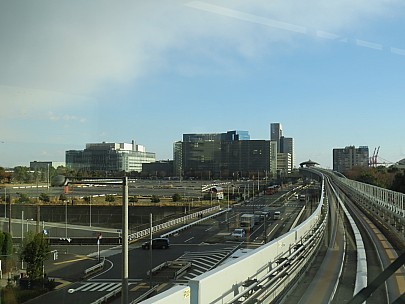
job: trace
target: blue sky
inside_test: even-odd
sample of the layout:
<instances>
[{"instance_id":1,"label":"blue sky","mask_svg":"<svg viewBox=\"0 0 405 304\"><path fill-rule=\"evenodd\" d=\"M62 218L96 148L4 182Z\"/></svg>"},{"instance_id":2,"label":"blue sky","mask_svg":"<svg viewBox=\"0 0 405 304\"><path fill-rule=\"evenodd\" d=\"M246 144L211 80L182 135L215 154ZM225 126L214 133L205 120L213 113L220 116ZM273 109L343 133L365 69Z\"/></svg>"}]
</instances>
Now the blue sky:
<instances>
[{"instance_id":1,"label":"blue sky","mask_svg":"<svg viewBox=\"0 0 405 304\"><path fill-rule=\"evenodd\" d=\"M265 1L224 1L40 1L33 2L21 1L0 1L0 8L0 166L29 165L29 161L64 161L66 149L83 149L88 142L135 142L156 153L157 159L172 159L172 143L181 139L184 133L225 132L229 130L248 130L252 139L269 139L269 124L275 121L282 124L285 136L295 138L295 163L311 159L326 167L332 167L332 149L348 146L369 146L371 154L379 145L381 160L395 162L405 157L404 119L405 73L405 5L403 1L353 0Z\"/></svg>"}]
</instances>

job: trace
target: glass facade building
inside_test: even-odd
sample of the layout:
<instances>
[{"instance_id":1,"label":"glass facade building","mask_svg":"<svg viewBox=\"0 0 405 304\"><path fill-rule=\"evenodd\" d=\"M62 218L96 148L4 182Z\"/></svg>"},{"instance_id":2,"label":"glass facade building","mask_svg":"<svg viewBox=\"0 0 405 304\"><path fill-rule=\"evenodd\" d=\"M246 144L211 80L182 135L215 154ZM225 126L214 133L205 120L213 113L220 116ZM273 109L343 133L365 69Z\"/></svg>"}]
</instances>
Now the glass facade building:
<instances>
[{"instance_id":1,"label":"glass facade building","mask_svg":"<svg viewBox=\"0 0 405 304\"><path fill-rule=\"evenodd\" d=\"M277 142L277 153L282 152L281 149L281 145L280 140L283 135L282 129L282 125L279 123L271 123L270 126L270 140Z\"/></svg>"},{"instance_id":2,"label":"glass facade building","mask_svg":"<svg viewBox=\"0 0 405 304\"><path fill-rule=\"evenodd\" d=\"M183 142L176 142L173 149L174 161L174 172L179 176L201 178L201 179L224 178L235 178L258 176L267 176L276 165L272 161L277 153L272 152L275 148L274 142L266 140L250 140L250 134L246 131L229 131L225 133L197 134L183 134Z\"/></svg>"}]
</instances>

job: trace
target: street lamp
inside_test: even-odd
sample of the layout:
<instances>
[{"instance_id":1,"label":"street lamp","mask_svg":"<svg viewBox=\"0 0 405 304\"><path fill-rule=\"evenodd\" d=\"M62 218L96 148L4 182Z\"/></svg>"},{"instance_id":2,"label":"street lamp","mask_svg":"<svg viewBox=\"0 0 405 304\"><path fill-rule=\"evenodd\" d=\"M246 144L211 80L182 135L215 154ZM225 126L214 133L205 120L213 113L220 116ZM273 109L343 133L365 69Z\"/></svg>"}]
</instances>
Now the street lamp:
<instances>
[{"instance_id":1,"label":"street lamp","mask_svg":"<svg viewBox=\"0 0 405 304\"><path fill-rule=\"evenodd\" d=\"M57 175L52 178L51 185L54 186L67 186L70 184L83 184L114 185L120 185L123 187L122 214L122 292L121 303L126 304L129 302L128 299L128 177L124 176L120 182L117 178L117 182L88 182L72 181L68 178L62 175Z\"/></svg>"}]
</instances>

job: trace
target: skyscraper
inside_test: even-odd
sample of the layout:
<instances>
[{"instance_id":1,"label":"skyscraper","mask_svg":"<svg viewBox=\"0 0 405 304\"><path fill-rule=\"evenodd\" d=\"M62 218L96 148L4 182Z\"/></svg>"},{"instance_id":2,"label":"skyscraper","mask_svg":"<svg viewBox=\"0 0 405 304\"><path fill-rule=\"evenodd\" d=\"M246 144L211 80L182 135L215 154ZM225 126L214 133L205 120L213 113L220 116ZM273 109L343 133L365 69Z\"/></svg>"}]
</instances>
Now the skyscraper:
<instances>
[{"instance_id":1,"label":"skyscraper","mask_svg":"<svg viewBox=\"0 0 405 304\"><path fill-rule=\"evenodd\" d=\"M279 123L271 123L270 126L270 137L271 141L275 141L277 144L277 153L286 153L290 154L288 162L284 162L284 164L288 163L288 168L279 168L287 171L285 172L291 172L294 166L295 161L294 146L294 142L293 138L289 137L284 137L283 134L282 125ZM281 154L280 157L282 157Z\"/></svg>"},{"instance_id":2,"label":"skyscraper","mask_svg":"<svg viewBox=\"0 0 405 304\"><path fill-rule=\"evenodd\" d=\"M279 123L271 123L270 128L270 140L278 142L277 143L277 152L280 153L281 151L281 145L280 140L283 135L282 132L282 125Z\"/></svg>"}]
</instances>

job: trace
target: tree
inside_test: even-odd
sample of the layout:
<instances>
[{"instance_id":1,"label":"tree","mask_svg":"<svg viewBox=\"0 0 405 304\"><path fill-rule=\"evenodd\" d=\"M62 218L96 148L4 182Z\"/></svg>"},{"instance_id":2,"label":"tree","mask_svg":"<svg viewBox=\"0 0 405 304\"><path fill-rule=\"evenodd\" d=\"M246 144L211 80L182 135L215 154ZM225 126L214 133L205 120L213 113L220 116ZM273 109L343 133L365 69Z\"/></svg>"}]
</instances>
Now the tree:
<instances>
[{"instance_id":1,"label":"tree","mask_svg":"<svg viewBox=\"0 0 405 304\"><path fill-rule=\"evenodd\" d=\"M0 183L6 182L9 183L10 181L11 173L7 172L6 171L3 167L0 167Z\"/></svg>"},{"instance_id":2,"label":"tree","mask_svg":"<svg viewBox=\"0 0 405 304\"><path fill-rule=\"evenodd\" d=\"M175 193L174 195L173 193L172 200L174 202L178 202L182 200L182 198L180 194L179 193Z\"/></svg>"},{"instance_id":3,"label":"tree","mask_svg":"<svg viewBox=\"0 0 405 304\"><path fill-rule=\"evenodd\" d=\"M15 167L13 171L14 171L12 175L12 179L17 182L24 182L22 183L30 182L31 178L30 174L30 170L28 167L22 166L18 166L16 167Z\"/></svg>"},{"instance_id":4,"label":"tree","mask_svg":"<svg viewBox=\"0 0 405 304\"><path fill-rule=\"evenodd\" d=\"M27 275L30 280L34 280L38 279L42 276L43 264L48 257L50 253L50 247L48 241L45 237L43 233L39 233L32 236L33 235L28 234L27 239L20 254L20 258L27 263Z\"/></svg>"},{"instance_id":5,"label":"tree","mask_svg":"<svg viewBox=\"0 0 405 304\"><path fill-rule=\"evenodd\" d=\"M11 234L7 232L3 232L4 238L3 237L3 242L1 248L1 255L6 256L8 256L12 254L13 252L13 242Z\"/></svg>"},{"instance_id":6,"label":"tree","mask_svg":"<svg viewBox=\"0 0 405 304\"><path fill-rule=\"evenodd\" d=\"M13 243L11 234L7 232L0 232L0 252L2 261L4 266L3 271L4 272L11 268L14 262L13 259L12 255L13 251Z\"/></svg>"},{"instance_id":7,"label":"tree","mask_svg":"<svg viewBox=\"0 0 405 304\"><path fill-rule=\"evenodd\" d=\"M399 172L395 175L391 188L391 190L398 192L405 193L405 172Z\"/></svg>"}]
</instances>

